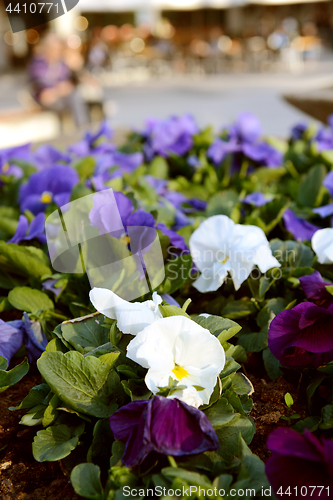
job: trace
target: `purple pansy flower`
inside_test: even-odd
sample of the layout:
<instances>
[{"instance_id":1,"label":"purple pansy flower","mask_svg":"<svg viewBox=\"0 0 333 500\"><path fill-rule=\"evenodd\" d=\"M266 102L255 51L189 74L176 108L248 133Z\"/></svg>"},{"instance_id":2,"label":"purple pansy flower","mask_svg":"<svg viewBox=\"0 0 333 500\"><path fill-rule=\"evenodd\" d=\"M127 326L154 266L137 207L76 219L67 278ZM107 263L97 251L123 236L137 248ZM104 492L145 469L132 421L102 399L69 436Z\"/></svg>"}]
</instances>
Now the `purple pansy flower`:
<instances>
[{"instance_id":1,"label":"purple pansy flower","mask_svg":"<svg viewBox=\"0 0 333 500\"><path fill-rule=\"evenodd\" d=\"M323 218L333 215L333 203L330 203L330 204L314 209L313 208L313 212L319 215ZM323 186L326 187L329 192L330 195L333 199L333 171L330 171L326 176L323 182ZM333 144L332 147L333 149Z\"/></svg>"},{"instance_id":2,"label":"purple pansy flower","mask_svg":"<svg viewBox=\"0 0 333 500\"><path fill-rule=\"evenodd\" d=\"M70 200L71 193L74 186L80 181L77 172L68 166L57 165L31 175L28 182L21 187L19 196L19 200L21 211L29 210L35 215L46 210L46 208L51 202L55 202L59 207L67 204Z\"/></svg>"},{"instance_id":3,"label":"purple pansy flower","mask_svg":"<svg viewBox=\"0 0 333 500\"><path fill-rule=\"evenodd\" d=\"M321 228L301 218L296 216L296 215L291 209L287 209L283 215L283 221L287 230L291 233L296 240L301 241L305 240L310 241L315 232Z\"/></svg>"},{"instance_id":4,"label":"purple pansy flower","mask_svg":"<svg viewBox=\"0 0 333 500\"><path fill-rule=\"evenodd\" d=\"M69 149L69 152L73 153L79 158L91 155L92 153L96 153L103 152L110 144L106 144L101 146L96 146L96 142L103 136L109 139L111 139L113 132L107 120L104 120L101 125L100 129L95 133L87 132L82 140L77 143L72 145Z\"/></svg>"},{"instance_id":5,"label":"purple pansy flower","mask_svg":"<svg viewBox=\"0 0 333 500\"><path fill-rule=\"evenodd\" d=\"M326 286L333 286L333 283L326 281L324 281L321 275L318 271L315 271L310 275L303 276L299 278L303 291L306 297L313 302L323 307L329 306L333 301L333 296L327 291Z\"/></svg>"},{"instance_id":6,"label":"purple pansy flower","mask_svg":"<svg viewBox=\"0 0 333 500\"><path fill-rule=\"evenodd\" d=\"M234 124L228 127L229 133L230 138L238 141L242 143L247 143L251 144L259 140L262 134L262 128L259 119L253 114L248 112L244 112L239 114Z\"/></svg>"},{"instance_id":7,"label":"purple pansy flower","mask_svg":"<svg viewBox=\"0 0 333 500\"><path fill-rule=\"evenodd\" d=\"M62 287L57 287L55 286L56 284L59 280L55 279L49 279L45 281L42 284L43 289L46 290L50 291L56 295L56 297L59 297L64 288Z\"/></svg>"},{"instance_id":8,"label":"purple pansy flower","mask_svg":"<svg viewBox=\"0 0 333 500\"><path fill-rule=\"evenodd\" d=\"M295 500L299 498L297 494L304 490L307 492L305 498L310 498L316 500L328 499L331 498L329 489L333 488L333 441L325 439L320 440L306 428L303 435L287 427L283 427L275 430L268 438L267 445L272 454L266 464L266 474L276 494L281 487L283 492L290 491L289 499Z\"/></svg>"},{"instance_id":9,"label":"purple pansy flower","mask_svg":"<svg viewBox=\"0 0 333 500\"><path fill-rule=\"evenodd\" d=\"M23 241L29 241L35 238L42 244L46 243L45 226L45 213L39 213L32 221L29 225L27 217L23 215L20 215L18 225L15 234L7 243L13 243L17 244Z\"/></svg>"},{"instance_id":10,"label":"purple pansy flower","mask_svg":"<svg viewBox=\"0 0 333 500\"><path fill-rule=\"evenodd\" d=\"M268 197L263 194L264 193L258 192L249 193L246 197L241 200L244 203L254 205L254 206L259 207L263 206L271 201L272 201L273 197L269 196Z\"/></svg>"},{"instance_id":11,"label":"purple pansy flower","mask_svg":"<svg viewBox=\"0 0 333 500\"><path fill-rule=\"evenodd\" d=\"M118 151L114 145L111 145L110 151L96 155L94 155L96 159L96 166L94 174L92 177L91 182L97 191L101 191L106 188L105 183L114 178L122 176L125 173L131 173L139 167L144 162L143 154L139 152L131 154L128 154Z\"/></svg>"},{"instance_id":12,"label":"purple pansy flower","mask_svg":"<svg viewBox=\"0 0 333 500\"><path fill-rule=\"evenodd\" d=\"M227 138L224 140L217 138L208 149L207 155L217 167L224 160L227 155L232 154L236 155L241 153L251 160L263 166L273 167L280 166L283 160L283 154L264 141L259 141L262 131L260 123L256 116L249 113L243 113L238 116L235 123L227 127ZM239 169L241 162L236 158L233 162L233 171Z\"/></svg>"},{"instance_id":13,"label":"purple pansy flower","mask_svg":"<svg viewBox=\"0 0 333 500\"><path fill-rule=\"evenodd\" d=\"M23 342L22 320L5 322L0 319L0 355L7 359L8 363L10 362L12 358L20 348Z\"/></svg>"},{"instance_id":14,"label":"purple pansy flower","mask_svg":"<svg viewBox=\"0 0 333 500\"><path fill-rule=\"evenodd\" d=\"M146 127L142 134L146 139L146 146L144 150L148 159L151 160L154 155L160 155L164 157L174 154L181 156L185 155L193 147L193 136L199 132L199 129L192 116L187 114L180 117L172 116L164 120L152 119L148 119L146 123Z\"/></svg>"},{"instance_id":15,"label":"purple pansy flower","mask_svg":"<svg viewBox=\"0 0 333 500\"><path fill-rule=\"evenodd\" d=\"M9 364L11 359L24 343L26 348L29 361L32 362L39 358L46 346L48 342L39 322L30 320L28 315L25 311L23 314L23 320L20 320L5 322L0 319L0 355L6 358Z\"/></svg>"},{"instance_id":16,"label":"purple pansy flower","mask_svg":"<svg viewBox=\"0 0 333 500\"><path fill-rule=\"evenodd\" d=\"M71 162L71 158L67 153L62 152L50 145L41 145L34 153L34 159L33 164L40 170L51 167L59 163L64 163L66 164Z\"/></svg>"},{"instance_id":17,"label":"purple pansy flower","mask_svg":"<svg viewBox=\"0 0 333 500\"><path fill-rule=\"evenodd\" d=\"M162 293L161 296L165 302L166 302L170 305L176 306L176 307L180 308L180 306L179 304L173 297L166 293Z\"/></svg>"},{"instance_id":18,"label":"purple pansy flower","mask_svg":"<svg viewBox=\"0 0 333 500\"><path fill-rule=\"evenodd\" d=\"M333 328L333 303L327 308L320 307L314 303L304 302L289 310L285 310L281 312L274 318L270 324L268 336L268 346L275 357L285 366L301 368L316 368L333 360L333 337L331 333Z\"/></svg>"},{"instance_id":19,"label":"purple pansy flower","mask_svg":"<svg viewBox=\"0 0 333 500\"><path fill-rule=\"evenodd\" d=\"M182 251L189 252L187 245L185 243L184 238L161 223L156 224L154 217L150 213L140 209L134 211L134 206L131 200L121 192L113 192L114 197L124 230L115 229L115 221L113 213L115 209L112 199L107 191L102 191L94 196L94 205L90 213L89 218L92 225L98 227L101 234L109 233L115 237L119 237L123 236L129 226L136 227L140 227L155 228L161 230L165 235L169 237L171 244ZM137 236L132 231L131 247L132 253L136 253L143 245L142 237L145 237L145 246L151 244L156 235L149 230L146 235L141 230Z\"/></svg>"},{"instance_id":20,"label":"purple pansy flower","mask_svg":"<svg viewBox=\"0 0 333 500\"><path fill-rule=\"evenodd\" d=\"M18 160L31 162L32 158L32 154L30 150L30 146L29 144L21 146L0 150L0 176L22 178L23 172L21 168L15 164L15 161ZM0 186L3 184L0 178Z\"/></svg>"},{"instance_id":21,"label":"purple pansy flower","mask_svg":"<svg viewBox=\"0 0 333 500\"><path fill-rule=\"evenodd\" d=\"M125 449L122 461L127 467L135 467L141 464L150 454L159 454L175 456L184 456L198 454L210 450L218 450L218 438L209 420L203 412L176 399L170 399L154 395L153 399L146 401L134 401L120 409L110 417L110 426L115 438L125 443Z\"/></svg>"}]
</instances>

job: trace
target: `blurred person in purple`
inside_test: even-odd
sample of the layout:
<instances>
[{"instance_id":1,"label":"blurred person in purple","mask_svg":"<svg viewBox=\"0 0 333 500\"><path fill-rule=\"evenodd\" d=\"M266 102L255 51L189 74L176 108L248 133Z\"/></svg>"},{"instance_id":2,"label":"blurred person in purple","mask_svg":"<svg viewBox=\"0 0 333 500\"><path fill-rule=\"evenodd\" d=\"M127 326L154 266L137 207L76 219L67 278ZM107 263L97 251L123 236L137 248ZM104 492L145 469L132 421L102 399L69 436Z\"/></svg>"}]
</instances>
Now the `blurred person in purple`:
<instances>
[{"instance_id":1,"label":"blurred person in purple","mask_svg":"<svg viewBox=\"0 0 333 500\"><path fill-rule=\"evenodd\" d=\"M60 113L66 110L70 110L78 127L86 125L89 121L88 112L85 102L79 94L75 86L75 76L65 62L64 58L65 46L61 39L55 33L48 33L42 40L36 54L32 60L28 69L29 76L31 81L33 94L35 99L43 108Z\"/></svg>"}]
</instances>

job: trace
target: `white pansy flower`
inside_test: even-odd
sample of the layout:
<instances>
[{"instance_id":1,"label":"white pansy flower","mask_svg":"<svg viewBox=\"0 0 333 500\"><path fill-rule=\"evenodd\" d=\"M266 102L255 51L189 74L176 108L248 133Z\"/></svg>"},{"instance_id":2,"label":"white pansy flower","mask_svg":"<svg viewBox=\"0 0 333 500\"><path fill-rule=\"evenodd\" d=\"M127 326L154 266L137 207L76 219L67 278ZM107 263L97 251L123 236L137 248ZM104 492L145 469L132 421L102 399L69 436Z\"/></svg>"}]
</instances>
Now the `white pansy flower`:
<instances>
[{"instance_id":1,"label":"white pansy flower","mask_svg":"<svg viewBox=\"0 0 333 500\"><path fill-rule=\"evenodd\" d=\"M172 399L176 398L184 402L190 406L193 406L197 408L204 404L204 403L197 390L193 387L187 387L187 388L174 391L173 391L171 395L167 396L167 397Z\"/></svg>"},{"instance_id":2,"label":"white pansy flower","mask_svg":"<svg viewBox=\"0 0 333 500\"><path fill-rule=\"evenodd\" d=\"M319 263L324 264L329 264L333 263L333 228L327 228L316 231L314 234L311 241L312 247L318 258Z\"/></svg>"},{"instance_id":3,"label":"white pansy flower","mask_svg":"<svg viewBox=\"0 0 333 500\"><path fill-rule=\"evenodd\" d=\"M159 306L162 302L162 298L154 291L152 299L141 303L137 302L131 303L121 298L109 289L99 288L93 288L90 292L90 299L96 310L109 318L116 320L119 330L126 334L136 335L142 330L149 325L162 317Z\"/></svg>"},{"instance_id":4,"label":"white pansy flower","mask_svg":"<svg viewBox=\"0 0 333 500\"><path fill-rule=\"evenodd\" d=\"M274 267L280 267L280 264L272 254L268 241L262 229L256 226L235 224L230 218L224 215L216 215L206 220L195 230L190 239L189 246L194 263L201 273L200 277L192 285L202 293L217 290L226 279L229 272L233 281L236 291L247 278L256 264L263 273Z\"/></svg>"},{"instance_id":5,"label":"white pansy flower","mask_svg":"<svg viewBox=\"0 0 333 500\"><path fill-rule=\"evenodd\" d=\"M223 348L217 338L212 335L209 331L185 316L173 316L158 320L140 332L129 344L127 348L127 356L148 370L145 380L147 387L154 393L158 393L161 388L168 387L170 377L175 381L176 385L195 388L199 386L198 396L194 399L207 405L214 389L218 376L225 364L225 354ZM190 398L188 393L178 392L178 399L193 400L193 394Z\"/></svg>"}]
</instances>

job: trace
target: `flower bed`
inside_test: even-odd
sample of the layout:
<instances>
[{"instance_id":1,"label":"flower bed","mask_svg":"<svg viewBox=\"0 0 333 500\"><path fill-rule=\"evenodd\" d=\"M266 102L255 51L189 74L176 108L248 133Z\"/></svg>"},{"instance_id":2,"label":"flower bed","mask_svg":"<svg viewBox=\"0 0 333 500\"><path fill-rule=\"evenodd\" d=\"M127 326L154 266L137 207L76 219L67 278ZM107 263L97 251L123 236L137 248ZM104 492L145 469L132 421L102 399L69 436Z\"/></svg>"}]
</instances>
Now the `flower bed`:
<instances>
[{"instance_id":1,"label":"flower bed","mask_svg":"<svg viewBox=\"0 0 333 500\"><path fill-rule=\"evenodd\" d=\"M2 449L3 492L9 498L43 498L43 489L50 488L49 498L75 498L75 494L92 499L153 498L300 498L331 498L333 485L332 455L333 293L333 172L333 120L319 131L302 123L294 127L288 141L265 137L255 116L243 112L234 124L226 125L217 136L210 128L200 130L191 116L147 121L144 130L132 132L121 148L113 144L107 123L63 152L46 145L32 151L28 145L0 152L0 391L6 391L3 421L8 434ZM36 489L25 484L36 474ZM71 487L62 475L70 476Z\"/></svg>"}]
</instances>

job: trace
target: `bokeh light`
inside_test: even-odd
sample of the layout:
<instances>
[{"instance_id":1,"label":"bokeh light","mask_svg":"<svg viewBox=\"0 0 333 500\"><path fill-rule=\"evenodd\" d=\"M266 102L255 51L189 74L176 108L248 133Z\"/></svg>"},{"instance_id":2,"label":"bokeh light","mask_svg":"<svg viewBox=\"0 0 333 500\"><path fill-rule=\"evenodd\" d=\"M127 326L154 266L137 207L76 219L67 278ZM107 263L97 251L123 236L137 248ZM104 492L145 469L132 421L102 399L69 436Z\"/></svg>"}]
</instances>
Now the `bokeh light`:
<instances>
[{"instance_id":1,"label":"bokeh light","mask_svg":"<svg viewBox=\"0 0 333 500\"><path fill-rule=\"evenodd\" d=\"M84 31L88 28L89 24L89 23L86 17L82 16L78 16L74 21L74 26L76 30L80 31Z\"/></svg>"},{"instance_id":2,"label":"bokeh light","mask_svg":"<svg viewBox=\"0 0 333 500\"><path fill-rule=\"evenodd\" d=\"M67 45L72 49L77 49L81 46L82 42L80 37L77 35L70 35L67 40Z\"/></svg>"},{"instance_id":3,"label":"bokeh light","mask_svg":"<svg viewBox=\"0 0 333 500\"><path fill-rule=\"evenodd\" d=\"M26 31L25 37L27 42L32 45L36 44L39 41L40 37L39 33L34 29L30 29Z\"/></svg>"},{"instance_id":4,"label":"bokeh light","mask_svg":"<svg viewBox=\"0 0 333 500\"><path fill-rule=\"evenodd\" d=\"M144 50L145 46L145 42L141 38L135 37L137 38L133 38L130 44L130 47L133 52L138 53L142 52Z\"/></svg>"}]
</instances>

